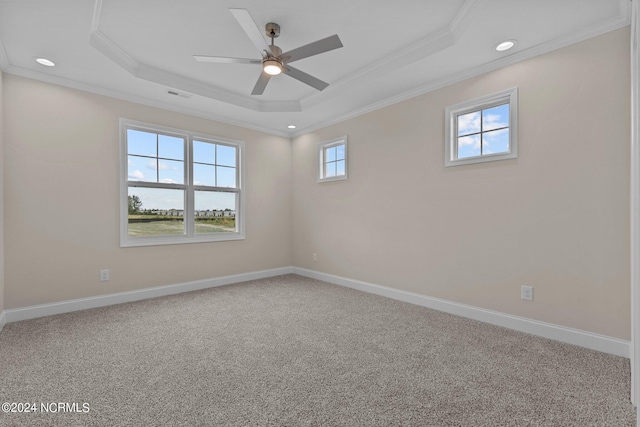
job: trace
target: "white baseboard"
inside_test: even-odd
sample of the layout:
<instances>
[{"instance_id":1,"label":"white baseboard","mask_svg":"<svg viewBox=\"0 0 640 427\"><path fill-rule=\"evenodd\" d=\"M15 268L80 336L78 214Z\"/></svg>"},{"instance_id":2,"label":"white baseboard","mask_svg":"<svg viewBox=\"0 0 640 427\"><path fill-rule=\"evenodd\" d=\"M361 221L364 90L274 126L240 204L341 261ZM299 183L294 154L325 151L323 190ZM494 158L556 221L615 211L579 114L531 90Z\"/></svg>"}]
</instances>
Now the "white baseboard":
<instances>
[{"instance_id":1,"label":"white baseboard","mask_svg":"<svg viewBox=\"0 0 640 427\"><path fill-rule=\"evenodd\" d=\"M630 358L630 341L620 339L562 326L489 310L410 292L390 288L360 281L301 268L293 267L293 273L366 292L433 309L535 335L627 358Z\"/></svg>"},{"instance_id":2,"label":"white baseboard","mask_svg":"<svg viewBox=\"0 0 640 427\"><path fill-rule=\"evenodd\" d=\"M110 294L26 307L4 310L0 316L0 324L13 322L52 315L111 305L176 294L186 292L199 290L247 281L277 276L292 273L292 267L279 268L208 279L178 284Z\"/></svg>"},{"instance_id":3,"label":"white baseboard","mask_svg":"<svg viewBox=\"0 0 640 427\"><path fill-rule=\"evenodd\" d=\"M553 324L502 313L415 293L386 287L365 282L296 267L278 268L177 284L65 301L0 311L0 330L7 323L81 310L181 293L292 273L425 307L551 339L627 358L630 358L630 345L629 341Z\"/></svg>"}]
</instances>

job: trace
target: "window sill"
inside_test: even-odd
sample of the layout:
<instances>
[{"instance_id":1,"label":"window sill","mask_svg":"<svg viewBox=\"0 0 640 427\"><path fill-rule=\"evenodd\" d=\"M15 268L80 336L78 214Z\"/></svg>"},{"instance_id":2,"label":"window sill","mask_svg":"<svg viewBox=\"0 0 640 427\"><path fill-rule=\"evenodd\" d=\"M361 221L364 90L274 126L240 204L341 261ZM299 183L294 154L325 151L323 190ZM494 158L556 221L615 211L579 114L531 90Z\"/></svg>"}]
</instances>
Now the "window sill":
<instances>
[{"instance_id":1,"label":"window sill","mask_svg":"<svg viewBox=\"0 0 640 427\"><path fill-rule=\"evenodd\" d=\"M480 156L454 160L445 159L445 167L450 167L466 165L480 163L511 159L518 158L517 153L509 152L511 153L502 153L491 155L484 155Z\"/></svg>"},{"instance_id":2,"label":"window sill","mask_svg":"<svg viewBox=\"0 0 640 427\"><path fill-rule=\"evenodd\" d=\"M152 236L132 238L126 237L128 238L121 239L120 247L134 247L153 246L177 244L205 243L212 242L220 242L227 241L244 240L245 238L244 233L221 233L213 235L201 235L189 237L185 236Z\"/></svg>"},{"instance_id":3,"label":"window sill","mask_svg":"<svg viewBox=\"0 0 640 427\"><path fill-rule=\"evenodd\" d=\"M347 174L335 177L323 178L319 178L317 181L318 183L335 181L346 180L347 178Z\"/></svg>"}]
</instances>

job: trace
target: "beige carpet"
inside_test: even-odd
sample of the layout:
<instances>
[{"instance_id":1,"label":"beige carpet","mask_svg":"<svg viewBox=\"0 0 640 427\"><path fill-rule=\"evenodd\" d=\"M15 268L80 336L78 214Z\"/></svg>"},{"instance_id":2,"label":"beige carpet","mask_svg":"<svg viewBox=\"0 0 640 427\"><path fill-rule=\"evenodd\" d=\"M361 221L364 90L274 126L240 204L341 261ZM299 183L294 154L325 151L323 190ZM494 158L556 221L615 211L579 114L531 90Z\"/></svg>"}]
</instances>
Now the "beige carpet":
<instances>
[{"instance_id":1,"label":"beige carpet","mask_svg":"<svg viewBox=\"0 0 640 427\"><path fill-rule=\"evenodd\" d=\"M149 425L257 426L635 426L635 414L629 399L630 379L629 360L544 339L294 275L289 275L190 293L8 324L0 334L0 399L4 402L65 403L81 413L0 413L0 425L94 426ZM89 412L82 413L84 402L89 405Z\"/></svg>"}]
</instances>

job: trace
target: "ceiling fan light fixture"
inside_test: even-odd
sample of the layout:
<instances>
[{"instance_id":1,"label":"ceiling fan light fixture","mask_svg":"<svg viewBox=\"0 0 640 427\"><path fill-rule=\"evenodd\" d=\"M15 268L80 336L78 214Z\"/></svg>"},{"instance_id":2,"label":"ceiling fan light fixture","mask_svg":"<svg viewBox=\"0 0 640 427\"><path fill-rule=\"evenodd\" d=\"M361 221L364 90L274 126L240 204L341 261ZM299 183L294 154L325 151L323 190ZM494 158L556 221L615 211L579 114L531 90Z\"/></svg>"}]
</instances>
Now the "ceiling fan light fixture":
<instances>
[{"instance_id":1,"label":"ceiling fan light fixture","mask_svg":"<svg viewBox=\"0 0 640 427\"><path fill-rule=\"evenodd\" d=\"M272 58L265 60L263 63L263 68L264 72L270 75L274 76L280 74L282 71L282 67L281 63L277 60L273 58Z\"/></svg>"}]
</instances>

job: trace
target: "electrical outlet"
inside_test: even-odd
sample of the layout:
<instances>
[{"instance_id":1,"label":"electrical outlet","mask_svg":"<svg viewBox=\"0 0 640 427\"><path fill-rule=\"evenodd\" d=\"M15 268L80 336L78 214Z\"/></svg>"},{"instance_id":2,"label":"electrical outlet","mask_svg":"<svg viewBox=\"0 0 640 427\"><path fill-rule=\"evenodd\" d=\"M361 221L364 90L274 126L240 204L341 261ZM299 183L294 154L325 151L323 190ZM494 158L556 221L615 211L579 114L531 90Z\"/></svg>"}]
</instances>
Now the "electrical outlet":
<instances>
[{"instance_id":1,"label":"electrical outlet","mask_svg":"<svg viewBox=\"0 0 640 427\"><path fill-rule=\"evenodd\" d=\"M522 300L533 301L533 296L534 288L531 286L521 286L521 298Z\"/></svg>"},{"instance_id":2,"label":"electrical outlet","mask_svg":"<svg viewBox=\"0 0 640 427\"><path fill-rule=\"evenodd\" d=\"M317 254L315 253L314 252L312 257L314 262L318 261L317 260Z\"/></svg>"},{"instance_id":3,"label":"electrical outlet","mask_svg":"<svg viewBox=\"0 0 640 427\"><path fill-rule=\"evenodd\" d=\"M110 271L107 269L102 269L104 270L100 270L99 277L101 282L104 281L109 281L110 277Z\"/></svg>"}]
</instances>

